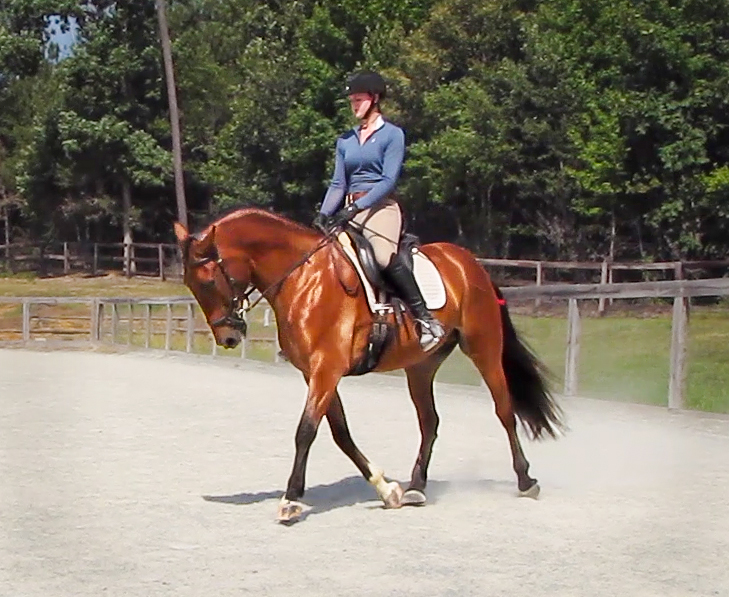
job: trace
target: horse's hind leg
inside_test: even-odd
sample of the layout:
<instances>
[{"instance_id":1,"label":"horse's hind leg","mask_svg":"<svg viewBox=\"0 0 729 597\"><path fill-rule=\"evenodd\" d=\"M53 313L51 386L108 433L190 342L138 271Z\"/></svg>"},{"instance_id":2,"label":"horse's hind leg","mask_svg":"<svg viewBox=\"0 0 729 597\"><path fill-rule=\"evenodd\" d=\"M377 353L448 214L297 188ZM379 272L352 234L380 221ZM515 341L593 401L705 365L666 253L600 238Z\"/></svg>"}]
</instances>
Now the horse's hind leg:
<instances>
[{"instance_id":1,"label":"horse's hind leg","mask_svg":"<svg viewBox=\"0 0 729 597\"><path fill-rule=\"evenodd\" d=\"M410 484L403 497L402 505L422 505L426 503L425 489L427 482L427 472L437 434L439 419L435 406L433 390L433 382L437 370L456 345L455 337L427 359L406 369L408 385L412 399L416 409L421 433L421 442L417 458L412 472Z\"/></svg>"},{"instance_id":2,"label":"horse's hind leg","mask_svg":"<svg viewBox=\"0 0 729 597\"><path fill-rule=\"evenodd\" d=\"M328 408L326 415L335 443L352 461L362 474L366 480L374 486L379 496L388 508L399 508L403 492L398 483L394 481L389 482L385 479L383 471L369 461L356 446L351 436L342 404L338 392L336 392Z\"/></svg>"},{"instance_id":3,"label":"horse's hind leg","mask_svg":"<svg viewBox=\"0 0 729 597\"><path fill-rule=\"evenodd\" d=\"M520 495L527 497L537 497L539 493L539 486L536 480L528 476L529 464L524 454L516 429L516 418L510 393L501 360L502 352L499 345L491 340L482 337L482 333L467 336L461 344L462 351L469 356L481 374L492 395L495 405L496 413L507 434L512 456L513 467L517 477Z\"/></svg>"}]
</instances>

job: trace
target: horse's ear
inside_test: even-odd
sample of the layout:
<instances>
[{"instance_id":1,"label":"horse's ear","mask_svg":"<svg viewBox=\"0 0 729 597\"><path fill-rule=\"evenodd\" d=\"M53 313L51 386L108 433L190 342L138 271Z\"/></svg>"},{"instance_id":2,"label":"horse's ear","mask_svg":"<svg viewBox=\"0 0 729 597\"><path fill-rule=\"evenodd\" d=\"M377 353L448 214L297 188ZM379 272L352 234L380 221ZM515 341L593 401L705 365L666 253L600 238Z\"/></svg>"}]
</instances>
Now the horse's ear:
<instances>
[{"instance_id":1,"label":"horse's ear","mask_svg":"<svg viewBox=\"0 0 729 597\"><path fill-rule=\"evenodd\" d=\"M173 228L178 241L181 245L186 242L189 236L188 231L184 225L179 222L175 222Z\"/></svg>"},{"instance_id":2,"label":"horse's ear","mask_svg":"<svg viewBox=\"0 0 729 597\"><path fill-rule=\"evenodd\" d=\"M196 242L196 252L201 255L207 255L211 253L214 249L215 245L215 235L216 227L212 225L209 230Z\"/></svg>"}]
</instances>

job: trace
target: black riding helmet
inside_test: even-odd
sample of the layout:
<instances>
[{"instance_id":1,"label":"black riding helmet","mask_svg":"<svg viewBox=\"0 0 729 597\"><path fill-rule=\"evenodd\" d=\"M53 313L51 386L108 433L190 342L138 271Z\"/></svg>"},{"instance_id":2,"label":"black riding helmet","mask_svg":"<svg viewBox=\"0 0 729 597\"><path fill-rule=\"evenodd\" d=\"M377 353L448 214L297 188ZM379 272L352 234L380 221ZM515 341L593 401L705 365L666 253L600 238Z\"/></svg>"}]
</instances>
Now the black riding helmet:
<instances>
[{"instance_id":1,"label":"black riding helmet","mask_svg":"<svg viewBox=\"0 0 729 597\"><path fill-rule=\"evenodd\" d=\"M384 99L386 95L386 84L383 78L378 73L371 71L362 71L351 76L348 81L345 90L345 95L357 93L368 93L372 95L378 94L380 100Z\"/></svg>"}]
</instances>

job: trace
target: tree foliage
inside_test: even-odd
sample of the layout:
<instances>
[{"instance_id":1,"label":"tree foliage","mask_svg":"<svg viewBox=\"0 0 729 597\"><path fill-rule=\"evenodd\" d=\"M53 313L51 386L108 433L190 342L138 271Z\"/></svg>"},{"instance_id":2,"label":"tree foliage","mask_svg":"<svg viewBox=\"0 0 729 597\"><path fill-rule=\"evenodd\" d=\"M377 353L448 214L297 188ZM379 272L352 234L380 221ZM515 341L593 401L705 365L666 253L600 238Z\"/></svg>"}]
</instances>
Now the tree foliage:
<instances>
[{"instance_id":1,"label":"tree foliage","mask_svg":"<svg viewBox=\"0 0 729 597\"><path fill-rule=\"evenodd\" d=\"M400 193L416 231L427 240L455 240L482 254L519 257L647 259L724 256L729 244L729 173L727 101L729 97L729 0L413 0L337 1L175 0L168 3L182 122L186 189L193 214L202 218L237 205L261 205L306 221L311 218L327 187L336 136L353 124L342 90L347 74L364 66L380 69L392 85L386 114L406 130L408 153ZM174 214L167 105L153 0L112 1L6 0L0 11L0 182L26 202L24 226L38 234L93 236L115 234L127 220L146 238L167 238ZM51 29L67 27L77 23L78 35L71 57L59 61ZM133 209L124 210L124 188L131 191Z\"/></svg>"}]
</instances>

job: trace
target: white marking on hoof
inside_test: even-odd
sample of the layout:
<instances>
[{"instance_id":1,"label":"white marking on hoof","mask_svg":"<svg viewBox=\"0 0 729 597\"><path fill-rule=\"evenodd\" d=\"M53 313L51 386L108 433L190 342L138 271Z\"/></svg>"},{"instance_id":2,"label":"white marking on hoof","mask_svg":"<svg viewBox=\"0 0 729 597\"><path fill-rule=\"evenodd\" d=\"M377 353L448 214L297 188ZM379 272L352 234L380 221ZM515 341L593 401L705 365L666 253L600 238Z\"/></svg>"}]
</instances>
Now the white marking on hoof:
<instances>
[{"instance_id":1,"label":"white marking on hoof","mask_svg":"<svg viewBox=\"0 0 729 597\"><path fill-rule=\"evenodd\" d=\"M403 495L403 491L399 484L395 481L387 482L384 476L384 471L370 464L371 475L369 481L375 488L379 497L383 502L386 508L399 508L401 499Z\"/></svg>"},{"instance_id":2,"label":"white marking on hoof","mask_svg":"<svg viewBox=\"0 0 729 597\"><path fill-rule=\"evenodd\" d=\"M424 506L427 501L425 494L421 491L417 489L408 489L404 494L401 503L404 506Z\"/></svg>"},{"instance_id":3,"label":"white marking on hoof","mask_svg":"<svg viewBox=\"0 0 729 597\"><path fill-rule=\"evenodd\" d=\"M538 483L536 483L531 487L524 491L519 491L519 497L531 498L536 500L539 496L540 492L540 487Z\"/></svg>"},{"instance_id":4,"label":"white marking on hoof","mask_svg":"<svg viewBox=\"0 0 729 597\"><path fill-rule=\"evenodd\" d=\"M396 509L402 506L403 491L399 483L393 481L386 484L387 489L385 494L381 496L384 503L385 508L390 509Z\"/></svg>"},{"instance_id":5,"label":"white marking on hoof","mask_svg":"<svg viewBox=\"0 0 729 597\"><path fill-rule=\"evenodd\" d=\"M277 521L284 524L291 524L297 522L302 519L302 514L305 514L311 508L302 502L288 500L283 496L278 507Z\"/></svg>"}]
</instances>

